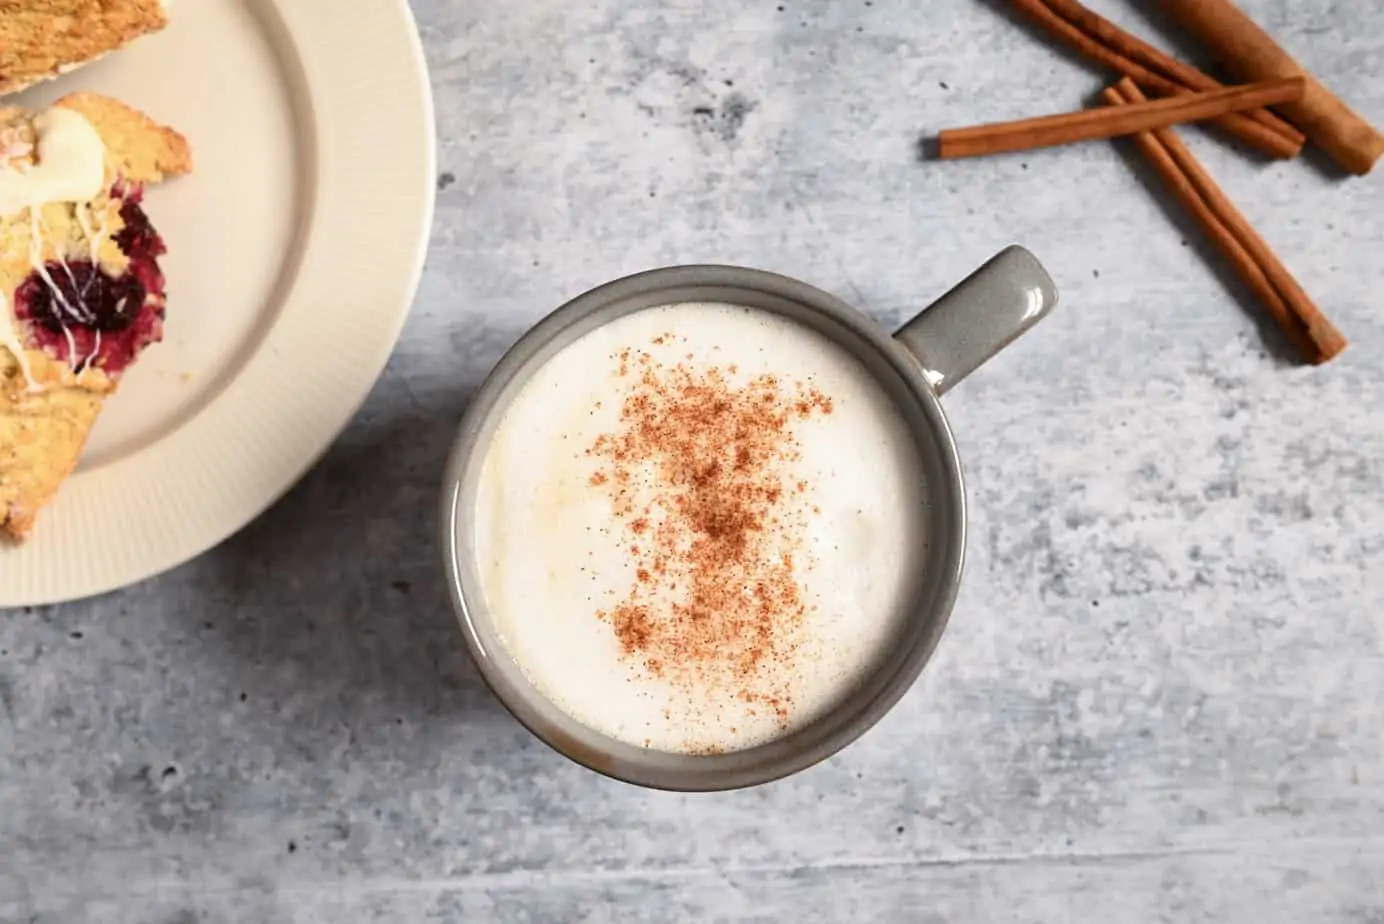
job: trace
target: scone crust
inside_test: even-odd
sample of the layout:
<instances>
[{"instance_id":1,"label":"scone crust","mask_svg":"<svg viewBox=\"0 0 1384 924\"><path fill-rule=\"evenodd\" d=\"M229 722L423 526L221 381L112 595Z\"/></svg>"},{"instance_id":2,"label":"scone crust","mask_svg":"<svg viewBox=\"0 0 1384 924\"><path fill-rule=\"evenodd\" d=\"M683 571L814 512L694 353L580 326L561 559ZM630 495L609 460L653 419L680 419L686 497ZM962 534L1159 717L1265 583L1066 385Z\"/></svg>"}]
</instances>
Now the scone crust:
<instances>
[{"instance_id":1,"label":"scone crust","mask_svg":"<svg viewBox=\"0 0 1384 924\"><path fill-rule=\"evenodd\" d=\"M53 105L77 112L87 118L97 130L106 146L108 175L112 172L127 181L144 185L162 182L170 178L189 174L193 168L191 146L185 137L170 127L158 123L142 112L112 98L90 93L75 93L60 98Z\"/></svg>"},{"instance_id":2,"label":"scone crust","mask_svg":"<svg viewBox=\"0 0 1384 924\"><path fill-rule=\"evenodd\" d=\"M25 394L23 376L8 375L0 383L0 529L14 540L23 539L32 529L37 512L50 501L75 468L89 434L103 405L104 394L78 387L53 388L35 395ZM32 359L40 365L57 362L39 354Z\"/></svg>"},{"instance_id":3,"label":"scone crust","mask_svg":"<svg viewBox=\"0 0 1384 924\"><path fill-rule=\"evenodd\" d=\"M165 27L168 21L164 3L159 0L0 0L0 95L13 93L119 48L137 38Z\"/></svg>"}]
</instances>

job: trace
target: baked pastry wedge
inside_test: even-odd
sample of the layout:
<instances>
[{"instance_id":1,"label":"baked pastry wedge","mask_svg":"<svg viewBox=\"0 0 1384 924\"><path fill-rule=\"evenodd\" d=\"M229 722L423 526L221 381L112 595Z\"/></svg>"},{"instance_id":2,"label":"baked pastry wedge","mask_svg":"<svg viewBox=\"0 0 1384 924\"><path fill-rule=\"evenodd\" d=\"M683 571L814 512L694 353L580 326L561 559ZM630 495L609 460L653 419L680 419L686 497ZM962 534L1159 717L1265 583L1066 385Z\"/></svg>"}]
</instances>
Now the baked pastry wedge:
<instances>
[{"instance_id":1,"label":"baked pastry wedge","mask_svg":"<svg viewBox=\"0 0 1384 924\"><path fill-rule=\"evenodd\" d=\"M88 93L67 96L39 114L0 107L0 532L20 540L31 530L36 514L71 473L106 398L115 391L122 374L146 346L161 340L165 306L164 277L157 261L166 248L140 205L144 186L191 171L191 148L181 135L118 101Z\"/></svg>"},{"instance_id":2,"label":"baked pastry wedge","mask_svg":"<svg viewBox=\"0 0 1384 924\"><path fill-rule=\"evenodd\" d=\"M16 92L35 83L58 76L121 47L137 38L166 27L168 18L165 0L0 0L0 96Z\"/></svg>"}]
</instances>

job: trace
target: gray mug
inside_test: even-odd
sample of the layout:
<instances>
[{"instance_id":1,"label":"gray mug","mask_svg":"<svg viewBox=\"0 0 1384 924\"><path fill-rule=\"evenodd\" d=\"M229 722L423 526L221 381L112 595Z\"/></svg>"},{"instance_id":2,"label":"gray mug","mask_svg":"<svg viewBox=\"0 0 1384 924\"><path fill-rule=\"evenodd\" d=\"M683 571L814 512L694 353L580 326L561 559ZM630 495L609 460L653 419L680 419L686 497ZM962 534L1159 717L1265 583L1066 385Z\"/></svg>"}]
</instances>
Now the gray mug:
<instances>
[{"instance_id":1,"label":"gray mug","mask_svg":"<svg viewBox=\"0 0 1384 924\"><path fill-rule=\"evenodd\" d=\"M715 791L758 785L801 771L833 755L872 727L910 688L935 649L952 609L962 572L967 524L964 484L956 445L939 397L1047 314L1057 302L1056 286L1035 258L1023 248L1009 247L891 336L872 320L831 295L799 281L758 270L721 266L682 266L650 271L609 283L576 298L538 323L504 356L469 406L448 462L441 508L441 542L450 592L472 656L484 680L513 715L550 747L592 770L639 786L680 791ZM872 674L824 716L781 738L743 751L709 755L674 754L639 748L611 739L577 722L540 693L510 656L489 617L478 572L470 519L485 451L511 400L535 370L571 343L597 327L640 309L689 302L725 303L772 311L816 330L850 351L872 372L897 405L914 434L929 495L928 546L907 632Z\"/></svg>"}]
</instances>

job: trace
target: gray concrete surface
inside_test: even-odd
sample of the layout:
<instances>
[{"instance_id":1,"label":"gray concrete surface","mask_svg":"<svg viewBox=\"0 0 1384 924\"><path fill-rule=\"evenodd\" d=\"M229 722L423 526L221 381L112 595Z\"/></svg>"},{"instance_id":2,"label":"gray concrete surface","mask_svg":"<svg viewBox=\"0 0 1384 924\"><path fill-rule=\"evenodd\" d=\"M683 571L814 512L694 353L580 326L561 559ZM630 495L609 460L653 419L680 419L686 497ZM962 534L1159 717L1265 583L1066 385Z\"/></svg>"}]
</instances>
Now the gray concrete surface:
<instances>
[{"instance_id":1,"label":"gray concrete surface","mask_svg":"<svg viewBox=\"0 0 1384 924\"><path fill-rule=\"evenodd\" d=\"M0 613L0 920L19 922L655 921L1384 922L1384 174L1343 182L1310 163L1261 164L1192 129L1189 142L1355 344L1330 368L1291 364L1258 311L1126 148L1104 144L953 164L919 162L921 132L1080 106L1102 80L984 0L416 1L437 98L441 145L437 225L417 305L393 361L358 419L316 471L256 525L200 560L138 587L82 604ZM567 297L622 273L676 261L732 261L799 275L895 323L1010 241L1035 249L1064 289L1060 313L946 398L969 469L974 525L968 578L937 660L894 714L847 753L791 781L729 796L651 794L603 780L548 753L507 717L478 682L451 621L435 562L432 512L443 457L469 393L520 331ZM1384 124L1384 0L1245 0L1244 5L1365 114ZM1094 4L1148 34L1177 41L1128 0Z\"/></svg>"}]
</instances>

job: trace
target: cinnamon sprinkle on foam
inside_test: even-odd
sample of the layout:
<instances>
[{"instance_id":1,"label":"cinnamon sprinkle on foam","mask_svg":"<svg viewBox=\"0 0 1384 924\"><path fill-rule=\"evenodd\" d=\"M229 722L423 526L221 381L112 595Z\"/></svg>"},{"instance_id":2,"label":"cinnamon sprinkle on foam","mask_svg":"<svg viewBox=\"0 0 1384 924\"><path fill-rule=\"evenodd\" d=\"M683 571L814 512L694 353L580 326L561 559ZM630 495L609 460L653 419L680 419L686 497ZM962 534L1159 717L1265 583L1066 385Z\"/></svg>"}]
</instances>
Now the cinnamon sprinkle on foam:
<instances>
[{"instance_id":1,"label":"cinnamon sprinkle on foam","mask_svg":"<svg viewBox=\"0 0 1384 924\"><path fill-rule=\"evenodd\" d=\"M599 466L589 483L605 490L627 537L621 546L630 557L634 580L626 595L598 616L612 627L623 656L649 674L688 691L685 703L707 702L706 693L745 704L747 716L766 708L786 729L793 706L790 679L808 611L797 576L807 512L791 499L809 487L787 473L800 454L796 426L813 417L833 413L833 400L813 387L771 376L737 377L737 369L666 363L645 351L624 349L612 357L623 400L617 428L598 437L586 452ZM659 347L677 338L666 333L652 342Z\"/></svg>"}]
</instances>

